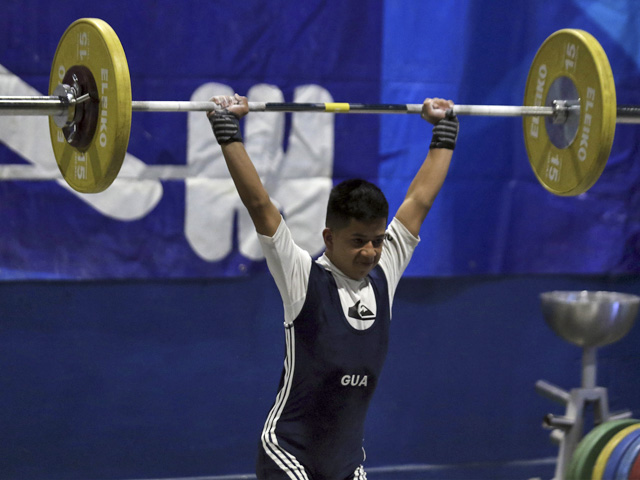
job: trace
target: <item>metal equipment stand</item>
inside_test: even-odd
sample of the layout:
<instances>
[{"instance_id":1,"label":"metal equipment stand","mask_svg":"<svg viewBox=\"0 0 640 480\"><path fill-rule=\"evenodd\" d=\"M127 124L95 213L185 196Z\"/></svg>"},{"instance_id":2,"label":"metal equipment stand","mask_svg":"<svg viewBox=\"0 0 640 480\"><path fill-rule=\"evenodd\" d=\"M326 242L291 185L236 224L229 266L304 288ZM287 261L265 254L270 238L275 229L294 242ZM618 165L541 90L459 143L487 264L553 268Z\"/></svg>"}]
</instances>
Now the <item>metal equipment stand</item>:
<instances>
[{"instance_id":1,"label":"metal equipment stand","mask_svg":"<svg viewBox=\"0 0 640 480\"><path fill-rule=\"evenodd\" d=\"M586 426L596 426L609 421L630 418L633 413L626 411L614 414L610 414L606 388L596 386L596 353L598 347L613 343L625 336L631 328L638 313L640 298L634 295L612 292L599 291L595 292L583 291L576 292L562 291L541 293L541 303L543 316L549 326L558 336L572 344L582 347L582 379L580 388L575 388L568 392L543 380L536 381L536 390L540 395L566 406L565 416L545 415L543 426L552 430L550 437L553 442L559 444L554 480L565 480L568 468L578 445L582 438ZM584 421L589 411L593 411L593 421L590 425Z\"/></svg>"},{"instance_id":2,"label":"metal equipment stand","mask_svg":"<svg viewBox=\"0 0 640 480\"><path fill-rule=\"evenodd\" d=\"M553 442L559 444L559 449L556 466L554 480L564 480L567 468L578 444L583 436L587 412L593 407L593 425L595 426L605 422L620 419L631 418L632 411L624 411L612 415L609 411L607 389L596 385L596 347L584 347L582 357L582 383L581 388L574 388L569 392L540 379L535 386L537 392L544 397L557 402L566 406L566 412L564 416L557 416L549 413L544 417L543 426L552 430L550 437Z\"/></svg>"}]
</instances>

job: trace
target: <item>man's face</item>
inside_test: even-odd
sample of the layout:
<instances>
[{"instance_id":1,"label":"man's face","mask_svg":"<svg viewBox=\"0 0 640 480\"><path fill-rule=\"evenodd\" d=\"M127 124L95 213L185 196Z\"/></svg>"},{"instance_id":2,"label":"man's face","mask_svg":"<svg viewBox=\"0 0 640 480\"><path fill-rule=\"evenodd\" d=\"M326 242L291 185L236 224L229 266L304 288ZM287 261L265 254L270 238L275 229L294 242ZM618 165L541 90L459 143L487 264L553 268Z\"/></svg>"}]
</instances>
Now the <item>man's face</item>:
<instances>
[{"instance_id":1,"label":"man's face","mask_svg":"<svg viewBox=\"0 0 640 480\"><path fill-rule=\"evenodd\" d=\"M365 277L379 262L386 228L386 219L383 218L365 223L352 219L346 227L339 229L326 228L323 232L326 248L326 254L333 264L337 267L346 275L353 279L359 280Z\"/></svg>"}]
</instances>

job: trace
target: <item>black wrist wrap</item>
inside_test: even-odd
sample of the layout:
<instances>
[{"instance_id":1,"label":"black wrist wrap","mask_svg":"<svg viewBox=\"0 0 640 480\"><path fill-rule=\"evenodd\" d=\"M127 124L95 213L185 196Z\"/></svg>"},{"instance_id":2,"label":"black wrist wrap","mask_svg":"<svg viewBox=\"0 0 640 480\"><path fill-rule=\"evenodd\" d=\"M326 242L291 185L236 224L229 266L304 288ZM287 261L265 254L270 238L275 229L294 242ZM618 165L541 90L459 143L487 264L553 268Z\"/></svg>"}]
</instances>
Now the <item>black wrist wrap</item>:
<instances>
[{"instance_id":1,"label":"black wrist wrap","mask_svg":"<svg viewBox=\"0 0 640 480\"><path fill-rule=\"evenodd\" d=\"M454 150L456 143L459 127L459 123L457 117L453 114L438 121L434 126L432 132L432 140L429 148L444 148Z\"/></svg>"},{"instance_id":2,"label":"black wrist wrap","mask_svg":"<svg viewBox=\"0 0 640 480\"><path fill-rule=\"evenodd\" d=\"M228 144L234 142L242 142L243 140L240 130L239 118L225 110L212 114L209 118L214 134L219 144L222 145Z\"/></svg>"}]
</instances>

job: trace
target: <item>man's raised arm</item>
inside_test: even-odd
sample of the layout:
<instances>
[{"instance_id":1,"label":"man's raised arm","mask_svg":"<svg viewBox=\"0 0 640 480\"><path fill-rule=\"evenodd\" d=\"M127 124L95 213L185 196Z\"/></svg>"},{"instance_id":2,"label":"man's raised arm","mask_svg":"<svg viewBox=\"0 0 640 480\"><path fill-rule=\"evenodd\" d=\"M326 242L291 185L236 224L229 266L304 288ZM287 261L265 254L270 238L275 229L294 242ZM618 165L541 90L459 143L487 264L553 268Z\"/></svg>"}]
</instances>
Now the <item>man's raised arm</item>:
<instances>
[{"instance_id":1,"label":"man's raised arm","mask_svg":"<svg viewBox=\"0 0 640 480\"><path fill-rule=\"evenodd\" d=\"M443 184L448 172L458 133L458 122L456 116L446 113L453 105L452 101L435 98L437 99L425 99L422 109L422 118L434 124L432 140L429 151L425 159L410 185L406 195L395 216L414 236L418 236L421 226Z\"/></svg>"},{"instance_id":2,"label":"man's raised arm","mask_svg":"<svg viewBox=\"0 0 640 480\"><path fill-rule=\"evenodd\" d=\"M249 112L247 98L237 94L233 96L219 96L211 99L223 109L207 113L217 140L221 147L227 166L239 195L249 214L258 233L267 236L274 236L281 219L280 213L271 200L242 142L239 126L239 120Z\"/></svg>"}]
</instances>

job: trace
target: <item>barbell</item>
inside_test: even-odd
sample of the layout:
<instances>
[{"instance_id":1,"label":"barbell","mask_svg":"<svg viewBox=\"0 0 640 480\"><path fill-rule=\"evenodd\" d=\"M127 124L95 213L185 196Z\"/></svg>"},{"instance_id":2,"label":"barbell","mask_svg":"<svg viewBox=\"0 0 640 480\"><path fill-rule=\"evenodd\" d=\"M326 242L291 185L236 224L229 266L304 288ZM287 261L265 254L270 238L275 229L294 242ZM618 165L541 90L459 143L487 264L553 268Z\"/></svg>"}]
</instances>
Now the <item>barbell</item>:
<instances>
[{"instance_id":1,"label":"barbell","mask_svg":"<svg viewBox=\"0 0 640 480\"><path fill-rule=\"evenodd\" d=\"M551 193L564 196L577 195L588 190L601 175L609 156L617 123L640 123L640 106L617 106L614 79L607 56L598 41L585 30L564 29L551 34L539 48L531 65L526 83L523 106L497 105L455 105L452 110L456 115L522 117L525 144L530 164L538 180ZM98 193L108 188L117 176L125 157L130 135L132 111L160 112L210 111L218 107L212 102L176 101L133 101L127 60L120 40L107 22L94 18L83 18L75 21L66 29L57 46L50 75L48 96L0 96L0 115L49 115L50 137L57 164L63 177L72 188L83 193ZM421 113L423 104L300 103L271 103L249 102L251 112L304 112L406 114Z\"/></svg>"}]
</instances>

